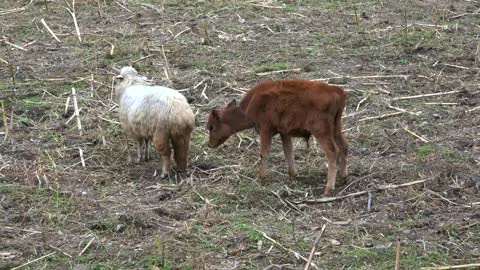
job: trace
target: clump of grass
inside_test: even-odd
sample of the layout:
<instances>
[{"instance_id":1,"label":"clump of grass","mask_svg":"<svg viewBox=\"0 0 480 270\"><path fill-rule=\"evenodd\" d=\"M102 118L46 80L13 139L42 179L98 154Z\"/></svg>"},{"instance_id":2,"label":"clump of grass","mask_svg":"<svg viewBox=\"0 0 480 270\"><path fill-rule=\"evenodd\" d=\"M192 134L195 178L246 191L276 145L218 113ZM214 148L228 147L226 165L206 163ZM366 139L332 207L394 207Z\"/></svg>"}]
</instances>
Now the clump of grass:
<instances>
[{"instance_id":1,"label":"clump of grass","mask_svg":"<svg viewBox=\"0 0 480 270\"><path fill-rule=\"evenodd\" d=\"M245 236L245 237L251 241L251 242L248 246L249 248L256 249L258 248L257 243L264 240L264 237L256 230L259 229L255 226L251 226L246 224L241 224L237 227L240 229L247 232Z\"/></svg>"},{"instance_id":2,"label":"clump of grass","mask_svg":"<svg viewBox=\"0 0 480 270\"><path fill-rule=\"evenodd\" d=\"M281 70L285 70L289 68L289 65L285 63L274 63L272 64L266 64L258 66L255 68L255 72L257 73L264 72L268 72Z\"/></svg>"},{"instance_id":3,"label":"clump of grass","mask_svg":"<svg viewBox=\"0 0 480 270\"><path fill-rule=\"evenodd\" d=\"M435 148L434 145L430 144L426 144L417 148L417 153L419 158L425 158L435 152Z\"/></svg>"}]
</instances>

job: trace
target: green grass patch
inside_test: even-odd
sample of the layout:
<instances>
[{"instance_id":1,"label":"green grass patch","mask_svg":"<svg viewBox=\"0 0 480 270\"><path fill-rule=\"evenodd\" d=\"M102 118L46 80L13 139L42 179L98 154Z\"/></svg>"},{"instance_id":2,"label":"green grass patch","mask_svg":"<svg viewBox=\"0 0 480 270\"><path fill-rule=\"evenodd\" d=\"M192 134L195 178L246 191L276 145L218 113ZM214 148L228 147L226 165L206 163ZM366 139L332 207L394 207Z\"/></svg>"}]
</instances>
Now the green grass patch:
<instances>
[{"instance_id":1,"label":"green grass patch","mask_svg":"<svg viewBox=\"0 0 480 270\"><path fill-rule=\"evenodd\" d=\"M265 239L262 234L261 235L258 231L258 227L245 224L241 224L237 226L239 230L246 232L245 237L250 240L250 244L247 246L252 249L256 249L258 248L257 244L259 241L263 241Z\"/></svg>"},{"instance_id":2,"label":"green grass patch","mask_svg":"<svg viewBox=\"0 0 480 270\"><path fill-rule=\"evenodd\" d=\"M281 70L285 70L289 68L289 65L285 63L275 63L271 64L266 64L255 67L255 71L256 73L265 72L277 71Z\"/></svg>"},{"instance_id":3,"label":"green grass patch","mask_svg":"<svg viewBox=\"0 0 480 270\"><path fill-rule=\"evenodd\" d=\"M203 133L197 132L193 134L192 139L192 143L196 146L201 147L206 145L208 141L208 135Z\"/></svg>"},{"instance_id":4,"label":"green grass patch","mask_svg":"<svg viewBox=\"0 0 480 270\"><path fill-rule=\"evenodd\" d=\"M435 146L431 144L426 144L417 148L417 153L418 157L423 159L436 152Z\"/></svg>"},{"instance_id":5,"label":"green grass patch","mask_svg":"<svg viewBox=\"0 0 480 270\"><path fill-rule=\"evenodd\" d=\"M467 162L467 159L462 156L461 153L453 151L454 150L444 148L441 152L442 156L443 159L450 163L462 163Z\"/></svg>"}]
</instances>

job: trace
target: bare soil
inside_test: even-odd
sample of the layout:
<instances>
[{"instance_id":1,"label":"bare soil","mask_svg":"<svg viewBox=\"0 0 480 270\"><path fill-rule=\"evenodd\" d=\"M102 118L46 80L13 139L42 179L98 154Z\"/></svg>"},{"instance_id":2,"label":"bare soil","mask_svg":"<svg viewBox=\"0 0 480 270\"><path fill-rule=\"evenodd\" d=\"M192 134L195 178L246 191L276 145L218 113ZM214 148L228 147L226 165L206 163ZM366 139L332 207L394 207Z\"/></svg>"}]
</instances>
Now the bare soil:
<instances>
[{"instance_id":1,"label":"bare soil","mask_svg":"<svg viewBox=\"0 0 480 270\"><path fill-rule=\"evenodd\" d=\"M74 11L81 35L79 41L66 1L3 0L0 4L0 97L4 105L1 122L0 144L0 269L8 269L38 259L22 269L303 269L317 235L325 227L312 261L318 269L394 269L396 241L400 241L400 269L480 263L480 112L479 67L480 1L455 0L285 1L274 0L242 1L114 0L76 1ZM207 148L206 117L212 108L225 106L231 99L238 99L258 81L291 78L319 80L343 86L350 94L344 118L344 127L350 147L348 184L336 188L336 197L364 191L362 195L341 197L331 202L318 202L325 186L326 170L324 154L312 140L309 150L303 140L295 140L295 157L300 177L289 180L280 141L276 137L268 167L271 180L265 187L257 184L259 137L254 131L242 132L217 149ZM196 127L191 144L189 171L160 180L158 155L146 163L134 164L135 146L120 129L111 78L124 65L131 65L156 83L172 87L186 94L196 114ZM78 132L71 99L65 107L73 86L76 90L83 133ZM59 39L57 43L41 22L42 18Z\"/></svg>"}]
</instances>

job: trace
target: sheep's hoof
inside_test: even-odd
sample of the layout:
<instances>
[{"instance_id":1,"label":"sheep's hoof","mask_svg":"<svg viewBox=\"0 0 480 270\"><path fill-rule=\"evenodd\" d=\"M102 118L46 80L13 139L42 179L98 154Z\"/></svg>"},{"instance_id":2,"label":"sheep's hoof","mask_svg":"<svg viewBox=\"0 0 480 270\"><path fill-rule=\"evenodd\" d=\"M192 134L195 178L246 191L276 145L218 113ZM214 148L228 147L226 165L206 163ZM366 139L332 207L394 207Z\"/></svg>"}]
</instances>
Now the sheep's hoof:
<instances>
[{"instance_id":1,"label":"sheep's hoof","mask_svg":"<svg viewBox=\"0 0 480 270\"><path fill-rule=\"evenodd\" d=\"M347 184L347 180L346 177L339 177L336 182L338 186L343 186Z\"/></svg>"},{"instance_id":2,"label":"sheep's hoof","mask_svg":"<svg viewBox=\"0 0 480 270\"><path fill-rule=\"evenodd\" d=\"M169 176L169 172L162 171L161 176L160 174L161 179L164 179L168 177Z\"/></svg>"}]
</instances>

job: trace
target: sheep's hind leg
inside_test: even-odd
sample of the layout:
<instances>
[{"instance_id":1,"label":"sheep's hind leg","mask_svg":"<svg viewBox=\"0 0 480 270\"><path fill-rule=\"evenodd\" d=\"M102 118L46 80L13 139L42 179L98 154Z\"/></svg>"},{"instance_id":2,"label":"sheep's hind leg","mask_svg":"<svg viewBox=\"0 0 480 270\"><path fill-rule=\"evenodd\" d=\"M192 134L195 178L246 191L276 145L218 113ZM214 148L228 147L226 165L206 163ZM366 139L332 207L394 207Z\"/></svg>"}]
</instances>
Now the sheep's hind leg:
<instances>
[{"instance_id":1,"label":"sheep's hind leg","mask_svg":"<svg viewBox=\"0 0 480 270\"><path fill-rule=\"evenodd\" d=\"M162 163L162 167L161 178L165 178L169 173L171 165L171 147L167 136L165 135L157 135L153 140L153 142L157 151L158 151L161 156Z\"/></svg>"},{"instance_id":2,"label":"sheep's hind leg","mask_svg":"<svg viewBox=\"0 0 480 270\"><path fill-rule=\"evenodd\" d=\"M177 170L181 171L185 171L187 168L189 147L191 134L190 133L187 135L173 138L172 141L173 146L174 150L174 159L177 166Z\"/></svg>"},{"instance_id":3,"label":"sheep's hind leg","mask_svg":"<svg viewBox=\"0 0 480 270\"><path fill-rule=\"evenodd\" d=\"M144 141L142 137L141 139L137 139L137 158L136 162L139 163L143 161L144 160L143 153L143 147Z\"/></svg>"},{"instance_id":4,"label":"sheep's hind leg","mask_svg":"<svg viewBox=\"0 0 480 270\"><path fill-rule=\"evenodd\" d=\"M148 161L150 159L149 154L149 143L150 143L149 139L144 139L144 149L143 147L144 152L143 157L145 161Z\"/></svg>"}]
</instances>

